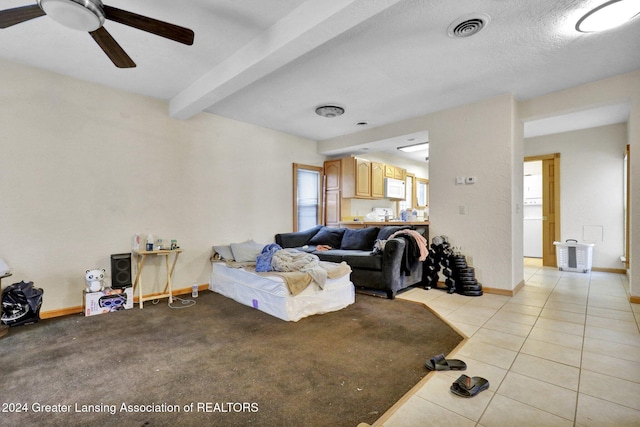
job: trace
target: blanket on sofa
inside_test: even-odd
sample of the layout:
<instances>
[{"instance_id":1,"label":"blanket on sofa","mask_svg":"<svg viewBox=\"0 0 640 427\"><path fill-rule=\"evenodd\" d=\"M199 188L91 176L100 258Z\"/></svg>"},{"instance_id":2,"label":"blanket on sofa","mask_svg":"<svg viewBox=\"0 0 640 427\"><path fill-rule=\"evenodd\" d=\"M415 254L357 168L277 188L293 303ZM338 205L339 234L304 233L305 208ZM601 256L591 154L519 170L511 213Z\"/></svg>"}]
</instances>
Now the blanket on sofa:
<instances>
[{"instance_id":1,"label":"blanket on sofa","mask_svg":"<svg viewBox=\"0 0 640 427\"><path fill-rule=\"evenodd\" d=\"M402 257L401 272L406 275L410 275L416 263L424 261L428 255L428 248L426 239L416 231L407 229L398 231L392 234L389 238L401 238L405 240L405 249Z\"/></svg>"}]
</instances>

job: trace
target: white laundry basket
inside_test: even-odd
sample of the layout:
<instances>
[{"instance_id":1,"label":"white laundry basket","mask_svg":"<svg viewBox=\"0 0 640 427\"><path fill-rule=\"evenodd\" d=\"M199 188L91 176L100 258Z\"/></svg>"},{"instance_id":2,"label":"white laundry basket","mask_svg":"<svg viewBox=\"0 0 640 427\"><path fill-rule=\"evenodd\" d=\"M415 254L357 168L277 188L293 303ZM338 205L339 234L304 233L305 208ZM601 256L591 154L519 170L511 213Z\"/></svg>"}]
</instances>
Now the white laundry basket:
<instances>
[{"instance_id":1,"label":"white laundry basket","mask_svg":"<svg viewBox=\"0 0 640 427\"><path fill-rule=\"evenodd\" d=\"M592 260L592 253L594 244L578 243L578 241L574 239L569 239L564 242L556 242L552 243L556 246L557 261L558 269L562 271L573 271L586 273L591 270Z\"/></svg>"}]
</instances>

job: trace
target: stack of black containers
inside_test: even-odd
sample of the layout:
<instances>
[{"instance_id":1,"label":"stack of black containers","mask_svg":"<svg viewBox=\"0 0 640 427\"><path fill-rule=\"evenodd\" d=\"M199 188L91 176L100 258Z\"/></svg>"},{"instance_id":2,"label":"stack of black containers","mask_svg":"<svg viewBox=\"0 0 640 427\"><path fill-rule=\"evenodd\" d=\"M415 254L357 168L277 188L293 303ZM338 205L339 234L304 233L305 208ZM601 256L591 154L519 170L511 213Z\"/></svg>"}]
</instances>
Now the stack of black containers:
<instances>
[{"instance_id":1,"label":"stack of black containers","mask_svg":"<svg viewBox=\"0 0 640 427\"><path fill-rule=\"evenodd\" d=\"M432 243L429 250L429 255L425 263L424 279L423 280L425 289L437 288L441 267L443 273L446 278L445 283L448 293L458 293L467 296L481 296L483 293L482 286L475 277L475 272L474 267L468 266L465 256L460 253L455 251L448 241L447 236L437 236L432 239Z\"/></svg>"}]
</instances>

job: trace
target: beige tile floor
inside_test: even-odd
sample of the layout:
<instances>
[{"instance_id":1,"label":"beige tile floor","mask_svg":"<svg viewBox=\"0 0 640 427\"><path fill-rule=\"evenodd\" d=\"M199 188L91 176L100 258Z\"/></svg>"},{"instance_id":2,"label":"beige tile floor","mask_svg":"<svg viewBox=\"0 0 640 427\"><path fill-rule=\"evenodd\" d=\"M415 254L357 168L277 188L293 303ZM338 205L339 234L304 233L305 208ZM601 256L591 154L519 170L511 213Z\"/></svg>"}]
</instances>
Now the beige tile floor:
<instances>
[{"instance_id":1,"label":"beige tile floor","mask_svg":"<svg viewBox=\"0 0 640 427\"><path fill-rule=\"evenodd\" d=\"M374 425L388 427L438 426L522 427L567 426L640 426L640 305L628 303L628 279L623 275L598 272L584 273L562 272L554 268L541 267L537 262L525 262L525 286L513 297L485 293L482 297L467 297L436 290L411 289L398 297L424 303L469 338L448 357L465 360L467 366L466 375L484 377L490 381L490 388L469 400L453 395L449 390L451 383L462 373L455 371L430 373L420 387L390 416L382 418Z\"/></svg>"}]
</instances>

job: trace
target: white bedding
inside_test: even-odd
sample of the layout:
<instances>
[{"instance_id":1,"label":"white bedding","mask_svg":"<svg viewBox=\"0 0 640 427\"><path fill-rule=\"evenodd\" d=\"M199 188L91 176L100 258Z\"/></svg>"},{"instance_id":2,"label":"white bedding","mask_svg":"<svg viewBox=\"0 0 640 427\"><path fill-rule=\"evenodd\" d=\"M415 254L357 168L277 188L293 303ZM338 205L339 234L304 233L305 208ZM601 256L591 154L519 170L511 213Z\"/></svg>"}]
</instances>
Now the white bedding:
<instances>
[{"instance_id":1,"label":"white bedding","mask_svg":"<svg viewBox=\"0 0 640 427\"><path fill-rule=\"evenodd\" d=\"M350 273L336 279L327 279L323 290L314 282L296 296L291 295L287 286L282 278L275 276L265 276L239 268L231 268L222 262L213 262L209 289L230 298L245 305L256 308L266 313L286 321L297 321L307 316L340 310L355 302L354 284L350 281Z\"/></svg>"}]
</instances>

